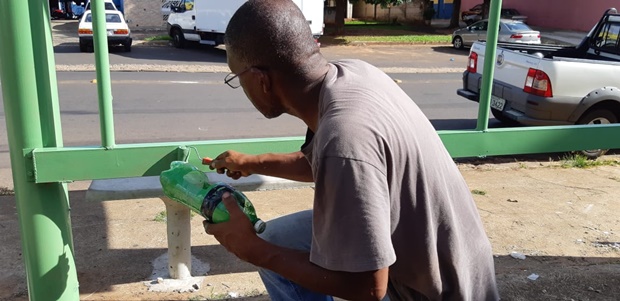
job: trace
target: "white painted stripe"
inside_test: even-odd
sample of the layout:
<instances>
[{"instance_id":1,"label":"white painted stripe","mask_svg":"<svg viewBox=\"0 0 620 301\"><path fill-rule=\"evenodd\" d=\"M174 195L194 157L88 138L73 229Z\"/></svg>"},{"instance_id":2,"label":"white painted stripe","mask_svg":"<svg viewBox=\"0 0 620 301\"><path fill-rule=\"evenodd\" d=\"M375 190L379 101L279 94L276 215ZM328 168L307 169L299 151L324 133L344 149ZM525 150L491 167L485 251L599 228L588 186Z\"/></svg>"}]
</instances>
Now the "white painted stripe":
<instances>
[{"instance_id":1,"label":"white painted stripe","mask_svg":"<svg viewBox=\"0 0 620 301\"><path fill-rule=\"evenodd\" d=\"M172 72L195 73L229 73L230 71L227 66L215 65L162 65L140 64L114 64L110 66L110 71L114 72L119 71L150 72ZM412 67L379 67L386 73L418 74L421 73L462 73L465 69L465 67L454 68L455 67L430 67L426 68ZM94 72L96 67L92 64L82 64L80 65L56 65L56 70L66 72Z\"/></svg>"}]
</instances>

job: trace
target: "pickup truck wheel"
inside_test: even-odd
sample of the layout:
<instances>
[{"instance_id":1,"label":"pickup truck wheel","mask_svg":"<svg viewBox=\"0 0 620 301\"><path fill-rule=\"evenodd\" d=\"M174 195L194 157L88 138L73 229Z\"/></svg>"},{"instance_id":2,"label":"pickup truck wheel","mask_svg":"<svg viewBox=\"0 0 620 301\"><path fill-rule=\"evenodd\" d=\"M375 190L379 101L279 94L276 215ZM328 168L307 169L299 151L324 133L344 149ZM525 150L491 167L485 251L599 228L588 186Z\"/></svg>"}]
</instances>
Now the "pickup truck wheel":
<instances>
[{"instance_id":1,"label":"pickup truck wheel","mask_svg":"<svg viewBox=\"0 0 620 301\"><path fill-rule=\"evenodd\" d=\"M181 30L177 28L176 28L174 29L173 29L171 34L172 40L173 45L177 48L184 48L185 46L185 39Z\"/></svg>"},{"instance_id":2,"label":"pickup truck wheel","mask_svg":"<svg viewBox=\"0 0 620 301\"><path fill-rule=\"evenodd\" d=\"M586 113L580 118L577 124L607 124L618 123L618 117L614 113L609 110L605 109L596 109ZM591 159L595 159L605 154L609 149L593 149L591 150L586 150L580 151L583 155Z\"/></svg>"},{"instance_id":3,"label":"pickup truck wheel","mask_svg":"<svg viewBox=\"0 0 620 301\"><path fill-rule=\"evenodd\" d=\"M456 49L463 49L464 47L463 41L461 37L460 36L456 36L453 40L453 47Z\"/></svg>"}]
</instances>

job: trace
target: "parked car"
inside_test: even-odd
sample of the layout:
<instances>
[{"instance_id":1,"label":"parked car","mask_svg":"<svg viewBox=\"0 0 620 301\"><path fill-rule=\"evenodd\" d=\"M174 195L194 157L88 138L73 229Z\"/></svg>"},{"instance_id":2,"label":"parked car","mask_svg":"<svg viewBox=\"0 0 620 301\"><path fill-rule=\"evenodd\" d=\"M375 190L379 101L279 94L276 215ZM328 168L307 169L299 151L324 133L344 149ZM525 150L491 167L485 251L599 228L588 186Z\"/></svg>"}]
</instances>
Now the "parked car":
<instances>
[{"instance_id":1,"label":"parked car","mask_svg":"<svg viewBox=\"0 0 620 301\"><path fill-rule=\"evenodd\" d=\"M482 3L476 5L468 10L461 12L461 20L467 24L468 25L470 25L482 19L483 11L483 4Z\"/></svg>"},{"instance_id":2,"label":"parked car","mask_svg":"<svg viewBox=\"0 0 620 301\"><path fill-rule=\"evenodd\" d=\"M503 42L510 42L534 44L541 44L540 32L532 29L527 25L520 21L501 19L500 22L498 37L498 41ZM475 41L486 40L487 34L488 22L487 18L464 28L459 29L453 32L452 39L453 48L461 49L467 46L471 46Z\"/></svg>"},{"instance_id":3,"label":"parked car","mask_svg":"<svg viewBox=\"0 0 620 301\"><path fill-rule=\"evenodd\" d=\"M523 23L527 23L528 16L523 15L517 10L513 8L507 8L505 9L501 9L500 16L501 18L506 19L514 20L518 21L522 21Z\"/></svg>"},{"instance_id":4,"label":"parked car","mask_svg":"<svg viewBox=\"0 0 620 301\"><path fill-rule=\"evenodd\" d=\"M71 14L64 11L60 9L56 8L52 8L51 11L51 19L54 20L62 19L63 20L68 20L72 19L72 18Z\"/></svg>"},{"instance_id":5,"label":"parked car","mask_svg":"<svg viewBox=\"0 0 620 301\"><path fill-rule=\"evenodd\" d=\"M107 38L109 46L122 45L127 52L131 51L132 39L130 30L121 12L119 11L106 11L105 14L106 22ZM93 48L93 36L92 15L90 10L84 12L84 14L79 23L78 30L80 52L86 52Z\"/></svg>"}]
</instances>

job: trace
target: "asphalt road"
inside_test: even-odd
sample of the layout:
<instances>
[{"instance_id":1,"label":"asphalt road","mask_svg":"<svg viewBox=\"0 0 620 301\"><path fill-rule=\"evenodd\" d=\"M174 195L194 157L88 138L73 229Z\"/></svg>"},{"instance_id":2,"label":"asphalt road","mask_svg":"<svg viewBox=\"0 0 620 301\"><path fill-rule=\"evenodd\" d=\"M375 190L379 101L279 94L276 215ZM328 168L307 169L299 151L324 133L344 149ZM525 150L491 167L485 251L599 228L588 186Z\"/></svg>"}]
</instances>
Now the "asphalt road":
<instances>
[{"instance_id":1,"label":"asphalt road","mask_svg":"<svg viewBox=\"0 0 620 301\"><path fill-rule=\"evenodd\" d=\"M147 68L150 72L111 72L114 108L115 134L117 144L132 143L295 136L304 136L306 126L292 116L282 116L273 120L267 120L256 111L240 89L233 90L222 83L227 70L225 49L219 47L214 49L197 45L184 49L177 49L161 43L155 46L137 41L130 53L117 49L110 49L110 67L123 66L129 71L146 71L139 68ZM445 45L368 45L366 46L322 47L321 51L330 60L346 58L359 58L378 66L400 83L401 88L413 98L438 130L451 129L470 129L476 126L477 105L456 95L455 91L461 84L461 73L467 61L467 51L457 51ZM57 68L57 76L64 146L83 146L100 145L100 136L96 85L91 81L97 77L94 72L70 72L78 67L94 65L93 53L80 53L72 22L54 24L54 49ZM4 109L3 103L0 107L0 168L10 168ZM163 68L178 68L173 72L152 72ZM214 67L214 71L204 72L199 67Z\"/></svg>"},{"instance_id":2,"label":"asphalt road","mask_svg":"<svg viewBox=\"0 0 620 301\"><path fill-rule=\"evenodd\" d=\"M223 84L224 73L136 72L111 72L116 142L120 144L127 143L183 141L294 136L303 136L306 128L298 119L287 115L269 121L256 111L241 89L232 89ZM419 74L405 73L401 74L390 74L421 108L438 130L455 129L470 129L475 127L478 105L456 95L455 91L461 85L460 74L455 73ZM94 72L59 72L57 76L63 137L65 146L85 146L100 145L97 93L97 86L91 81L97 77ZM0 168L8 167L8 142L4 134L0 136ZM6 132L3 105L0 109L0 133ZM497 125L492 121L491 126Z\"/></svg>"}]
</instances>

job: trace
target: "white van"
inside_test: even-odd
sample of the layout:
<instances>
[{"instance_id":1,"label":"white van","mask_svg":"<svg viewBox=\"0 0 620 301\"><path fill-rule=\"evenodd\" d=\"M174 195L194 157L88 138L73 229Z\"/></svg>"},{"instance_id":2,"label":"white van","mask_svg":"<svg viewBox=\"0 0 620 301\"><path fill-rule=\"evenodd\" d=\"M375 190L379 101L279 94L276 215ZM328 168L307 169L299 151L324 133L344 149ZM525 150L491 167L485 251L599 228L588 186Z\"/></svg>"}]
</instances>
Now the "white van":
<instances>
[{"instance_id":1,"label":"white van","mask_svg":"<svg viewBox=\"0 0 620 301\"><path fill-rule=\"evenodd\" d=\"M177 4L171 6L171 11L168 17L167 24L169 34L175 47L184 48L186 41L192 41L215 46L224 43L224 34L229 21L232 16L236 11L247 0L182 0ZM323 34L324 22L324 1L320 0L293 0L300 8L307 20L315 39L317 39Z\"/></svg>"}]
</instances>

